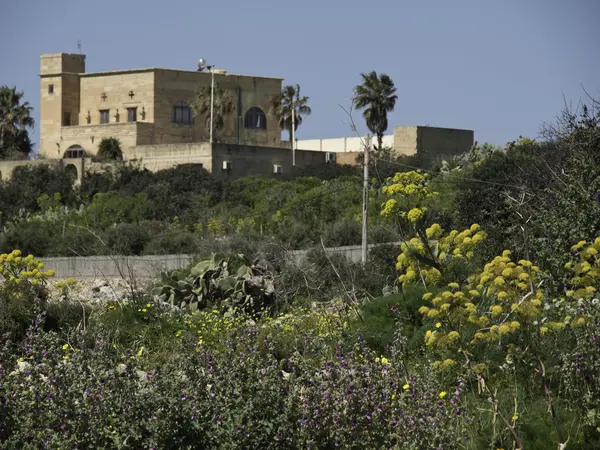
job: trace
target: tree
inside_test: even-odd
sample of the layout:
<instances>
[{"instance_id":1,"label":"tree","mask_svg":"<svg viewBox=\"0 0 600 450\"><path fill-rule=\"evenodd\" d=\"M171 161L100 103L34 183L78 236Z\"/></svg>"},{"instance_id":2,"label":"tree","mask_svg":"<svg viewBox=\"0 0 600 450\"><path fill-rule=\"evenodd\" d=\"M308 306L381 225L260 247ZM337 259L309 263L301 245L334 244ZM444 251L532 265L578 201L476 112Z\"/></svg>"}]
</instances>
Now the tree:
<instances>
[{"instance_id":1,"label":"tree","mask_svg":"<svg viewBox=\"0 0 600 450\"><path fill-rule=\"evenodd\" d=\"M103 138L100 142L98 147L97 158L101 160L122 160L123 158L120 141L118 138L111 137L109 138Z\"/></svg>"},{"instance_id":2,"label":"tree","mask_svg":"<svg viewBox=\"0 0 600 450\"><path fill-rule=\"evenodd\" d=\"M377 136L378 147L377 150L382 150L383 133L388 129L387 113L394 110L395 105L397 98L396 89L392 80L387 74L381 74L379 78L375 70L369 73L361 73L363 82L355 87L355 96L353 100L354 106L358 109L366 108L363 112L363 116L370 131Z\"/></svg>"},{"instance_id":3,"label":"tree","mask_svg":"<svg viewBox=\"0 0 600 450\"><path fill-rule=\"evenodd\" d=\"M213 100L213 140L218 141L221 133L224 128L226 117L231 114L235 107L234 97L230 95L216 83L214 87ZM211 94L211 85L202 85L196 92L190 104L192 110L195 116L201 115L205 116L205 128L210 131Z\"/></svg>"},{"instance_id":4,"label":"tree","mask_svg":"<svg viewBox=\"0 0 600 450\"><path fill-rule=\"evenodd\" d=\"M288 85L283 88L281 94L276 95L272 100L271 105L271 112L277 119L280 129L288 131L290 142L292 139L292 111L294 111L294 131L296 131L303 120L303 118L311 114L311 109L307 104L310 97L304 96L300 97L300 87L297 83L296 86Z\"/></svg>"},{"instance_id":5,"label":"tree","mask_svg":"<svg viewBox=\"0 0 600 450\"><path fill-rule=\"evenodd\" d=\"M28 102L22 102L23 96L23 92L17 92L16 87L0 86L0 158L11 158L27 156L32 150L32 145L28 136L28 128L32 128L35 123L31 115L33 109Z\"/></svg>"}]
</instances>

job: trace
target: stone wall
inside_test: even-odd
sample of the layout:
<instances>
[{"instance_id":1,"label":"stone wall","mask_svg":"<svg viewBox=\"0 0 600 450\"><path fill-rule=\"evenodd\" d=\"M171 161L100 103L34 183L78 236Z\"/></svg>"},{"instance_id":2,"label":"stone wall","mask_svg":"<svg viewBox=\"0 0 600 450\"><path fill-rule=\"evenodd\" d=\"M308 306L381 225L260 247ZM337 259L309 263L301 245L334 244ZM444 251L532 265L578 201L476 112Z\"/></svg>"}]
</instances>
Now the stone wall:
<instances>
[{"instance_id":1,"label":"stone wall","mask_svg":"<svg viewBox=\"0 0 600 450\"><path fill-rule=\"evenodd\" d=\"M139 143L148 144L152 142L153 124L149 123L112 123L114 124L91 125L83 125L67 127L62 128L61 150L63 154L71 146L78 145L84 148L88 155L96 155L100 141L104 138L114 137L119 139L121 143L121 149L126 159L133 158L133 150Z\"/></svg>"},{"instance_id":2,"label":"stone wall","mask_svg":"<svg viewBox=\"0 0 600 450\"><path fill-rule=\"evenodd\" d=\"M186 268L194 259L194 255L181 254L175 255L121 256L63 257L41 258L45 265L45 270L55 270L57 279L64 279L68 278L79 279L99 278L100 279L123 278L129 281L132 277L138 279L158 277L161 271ZM344 256L352 262L361 262L361 245L352 246L325 248L328 254L339 254ZM299 265L306 258L307 250L297 250L295 251L288 251L286 255L289 261ZM383 244L370 244L369 250L377 246ZM398 241L392 244L400 245Z\"/></svg>"},{"instance_id":3,"label":"stone wall","mask_svg":"<svg viewBox=\"0 0 600 450\"><path fill-rule=\"evenodd\" d=\"M279 146L281 134L274 117L270 113L271 99L281 91L281 80L276 78L267 78L215 73L215 84L226 91L226 95L230 96L234 103L234 110L225 120L224 128L219 134L223 141L234 143L242 142L246 144ZM209 141L209 129L206 116L196 116L193 124L188 125L173 123L173 107L178 102L191 103L197 89L203 85L209 86L211 82L211 72L186 71L163 69L156 69L156 143L168 143ZM244 128L244 118L248 109L253 106L261 108L267 116L267 130L250 130Z\"/></svg>"},{"instance_id":4,"label":"stone wall","mask_svg":"<svg viewBox=\"0 0 600 450\"><path fill-rule=\"evenodd\" d=\"M453 129L433 127L418 127L418 153L421 160L426 166L432 166L437 164L449 157L469 151L474 143L474 130Z\"/></svg>"},{"instance_id":5,"label":"stone wall","mask_svg":"<svg viewBox=\"0 0 600 450\"><path fill-rule=\"evenodd\" d=\"M395 154L410 156L417 153L417 126L400 126L398 127L394 127L393 136L393 149Z\"/></svg>"},{"instance_id":6,"label":"stone wall","mask_svg":"<svg viewBox=\"0 0 600 450\"><path fill-rule=\"evenodd\" d=\"M212 160L210 143L200 142L199 143L179 144L145 145L136 146L130 155L131 158L141 160L141 165L151 171L156 171L171 168L179 164L201 164L209 173L212 169Z\"/></svg>"},{"instance_id":7,"label":"stone wall","mask_svg":"<svg viewBox=\"0 0 600 450\"><path fill-rule=\"evenodd\" d=\"M292 173L292 153L290 149L271 147L262 147L227 144L215 144L213 150L213 159L212 172L216 177L224 179L233 179L253 174L271 177L288 178ZM324 152L304 151L296 150L296 167L304 167L326 163ZM275 170L276 165L281 167L281 173L276 175ZM228 170L223 169L223 162L229 162Z\"/></svg>"},{"instance_id":8,"label":"stone wall","mask_svg":"<svg viewBox=\"0 0 600 450\"><path fill-rule=\"evenodd\" d=\"M109 124L128 123L127 108L137 108L137 122L143 122L150 123L154 122L154 100L155 78L153 69L142 70L120 71L101 73L91 73L81 75L81 102L79 124L86 125L100 125L100 110L109 110ZM133 92L133 97L129 95Z\"/></svg>"},{"instance_id":9,"label":"stone wall","mask_svg":"<svg viewBox=\"0 0 600 450\"><path fill-rule=\"evenodd\" d=\"M71 166L77 173L76 182L80 182L83 174L89 165L91 160L84 158L77 158L79 159L59 160L55 159L49 160L39 159L41 160L0 160L0 180L9 180L12 178L14 169L21 166L27 166L48 165L53 166L60 165Z\"/></svg>"}]
</instances>

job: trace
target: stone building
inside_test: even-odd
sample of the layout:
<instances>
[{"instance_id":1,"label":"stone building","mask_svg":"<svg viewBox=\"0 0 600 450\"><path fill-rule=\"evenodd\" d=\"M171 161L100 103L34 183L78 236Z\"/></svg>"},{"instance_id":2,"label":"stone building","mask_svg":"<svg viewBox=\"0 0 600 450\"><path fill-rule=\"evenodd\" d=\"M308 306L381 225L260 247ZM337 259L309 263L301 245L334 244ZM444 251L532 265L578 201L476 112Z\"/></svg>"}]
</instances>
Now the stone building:
<instances>
[{"instance_id":1,"label":"stone building","mask_svg":"<svg viewBox=\"0 0 600 450\"><path fill-rule=\"evenodd\" d=\"M474 130L445 128L425 126L397 126L393 128L393 133L383 136L383 146L390 148L395 155L417 156L424 166L432 166L449 157L469 151L474 144ZM362 152L367 138L354 136L341 138L304 140L298 140L296 147L300 150L327 152L327 159L334 160L340 164L354 164L356 156ZM289 142L285 141L281 144L290 147ZM371 137L373 145L376 137Z\"/></svg>"},{"instance_id":2,"label":"stone building","mask_svg":"<svg viewBox=\"0 0 600 450\"><path fill-rule=\"evenodd\" d=\"M61 158L95 154L100 140L104 137L120 138L124 157L132 157L136 146L189 143L208 141L210 132L205 125L205 117L193 117L189 104L197 87L211 84L211 73L207 72L151 68L92 73L85 72L85 54L41 54L41 119L40 154L46 158ZM280 147L280 131L276 121L269 113L271 99L281 91L282 80L278 78L237 75L215 70L215 84L222 88L235 104L234 112L227 117L219 141L232 144Z\"/></svg>"},{"instance_id":3,"label":"stone building","mask_svg":"<svg viewBox=\"0 0 600 450\"><path fill-rule=\"evenodd\" d=\"M93 166L91 158L97 151L101 139L107 137L119 138L125 160L137 159L149 170L155 171L186 163L199 164L218 177L225 178L256 174L276 176L286 176L292 172L292 155L289 142L281 141L281 133L276 118L270 114L272 98L281 92L282 79L278 78L229 74L225 71L214 71L215 85L223 88L234 104L234 111L225 118L224 126L211 146L205 117L194 117L189 104L196 90L211 83L211 72L149 68L86 73L84 54L41 54L40 61L40 157L55 164L66 164L79 179ZM396 153L420 156L430 162L469 150L473 143L473 131L426 127L395 127L393 134L384 137L384 144L393 148ZM330 162L353 163L357 152L362 151L361 138L346 138L297 141L294 165L302 167ZM0 176L9 178L15 164L0 164ZM24 161L16 165L32 163Z\"/></svg>"}]
</instances>

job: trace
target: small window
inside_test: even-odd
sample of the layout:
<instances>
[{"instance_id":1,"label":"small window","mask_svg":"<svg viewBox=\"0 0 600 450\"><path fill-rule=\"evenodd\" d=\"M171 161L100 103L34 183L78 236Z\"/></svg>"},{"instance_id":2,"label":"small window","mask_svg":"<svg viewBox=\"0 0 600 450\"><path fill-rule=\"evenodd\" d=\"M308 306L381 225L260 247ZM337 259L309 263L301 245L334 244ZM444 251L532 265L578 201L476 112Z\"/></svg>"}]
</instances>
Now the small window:
<instances>
[{"instance_id":1,"label":"small window","mask_svg":"<svg viewBox=\"0 0 600 450\"><path fill-rule=\"evenodd\" d=\"M48 94L52 95L54 92L54 86L53 84L49 84L48 87Z\"/></svg>"},{"instance_id":2,"label":"small window","mask_svg":"<svg viewBox=\"0 0 600 450\"><path fill-rule=\"evenodd\" d=\"M109 115L110 110L100 110L100 123L103 124L107 124L110 122Z\"/></svg>"},{"instance_id":3,"label":"small window","mask_svg":"<svg viewBox=\"0 0 600 450\"><path fill-rule=\"evenodd\" d=\"M71 126L71 113L69 112L64 112L63 122L63 126Z\"/></svg>"},{"instance_id":4,"label":"small window","mask_svg":"<svg viewBox=\"0 0 600 450\"><path fill-rule=\"evenodd\" d=\"M245 128L250 129L257 129L266 130L267 126L266 117L264 113L261 109L256 107L251 107L247 112L245 118Z\"/></svg>"},{"instance_id":5,"label":"small window","mask_svg":"<svg viewBox=\"0 0 600 450\"><path fill-rule=\"evenodd\" d=\"M137 108L127 108L128 118L128 122L136 122L137 120Z\"/></svg>"},{"instance_id":6,"label":"small window","mask_svg":"<svg viewBox=\"0 0 600 450\"><path fill-rule=\"evenodd\" d=\"M185 102L177 102L174 107L173 112L172 122L179 124L193 124L193 117L191 109Z\"/></svg>"}]
</instances>

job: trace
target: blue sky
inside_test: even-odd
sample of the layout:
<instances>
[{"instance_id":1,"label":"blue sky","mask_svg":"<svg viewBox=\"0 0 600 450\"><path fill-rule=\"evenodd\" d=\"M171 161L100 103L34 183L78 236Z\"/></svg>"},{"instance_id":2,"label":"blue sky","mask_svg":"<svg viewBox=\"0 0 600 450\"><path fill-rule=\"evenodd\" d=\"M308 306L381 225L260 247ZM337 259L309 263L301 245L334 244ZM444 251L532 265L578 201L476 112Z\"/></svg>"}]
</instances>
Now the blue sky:
<instances>
[{"instance_id":1,"label":"blue sky","mask_svg":"<svg viewBox=\"0 0 600 450\"><path fill-rule=\"evenodd\" d=\"M563 96L574 105L586 97L582 87L600 98L600 61L598 57L600 5L599 0L373 0L369 1L307 0L292 2L268 0L225 1L177 0L107 0L92 2L81 0L0 0L0 15L3 24L0 42L0 85L16 85L35 108L36 122L39 117L39 54L77 51L76 40L81 40L89 72L144 67L194 69L199 56L232 73L283 77L288 84L300 84L304 94L309 96L313 113L298 130L298 139L352 136L346 116L339 105L349 106L353 87L360 81L359 73L374 70L389 74L397 85L398 102L389 118L390 128L397 125L425 125L474 129L476 141L503 144L522 135L535 137L544 121L552 121L564 105ZM360 132L367 132L363 121L356 117ZM37 128L32 140L40 141Z\"/></svg>"}]
</instances>

